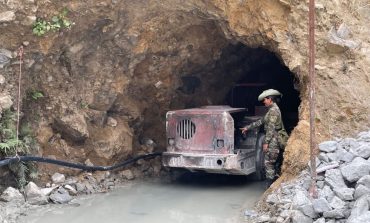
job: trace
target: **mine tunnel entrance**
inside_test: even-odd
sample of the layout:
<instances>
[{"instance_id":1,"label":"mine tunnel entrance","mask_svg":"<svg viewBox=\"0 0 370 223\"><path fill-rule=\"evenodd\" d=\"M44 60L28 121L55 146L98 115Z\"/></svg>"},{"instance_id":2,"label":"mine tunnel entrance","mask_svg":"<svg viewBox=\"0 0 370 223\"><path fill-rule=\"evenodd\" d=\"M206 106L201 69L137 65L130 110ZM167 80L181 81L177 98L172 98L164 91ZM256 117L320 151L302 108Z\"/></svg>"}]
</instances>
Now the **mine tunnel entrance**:
<instances>
[{"instance_id":1,"label":"mine tunnel entrance","mask_svg":"<svg viewBox=\"0 0 370 223\"><path fill-rule=\"evenodd\" d=\"M252 48L240 43L229 44L222 49L220 57L211 64L196 69L192 69L191 75L181 75L182 86L178 88L184 107L187 108L197 107L205 105L229 105L233 107L240 107L248 109L248 115L252 115L259 113L255 108L263 109L263 104L257 100L259 94L264 90L272 88L280 91L283 95L281 102L279 106L281 110L284 124L289 134L298 123L298 108L300 104L299 90L293 73L282 62L276 54L264 48ZM172 108L178 108L176 105Z\"/></svg>"},{"instance_id":2,"label":"mine tunnel entrance","mask_svg":"<svg viewBox=\"0 0 370 223\"><path fill-rule=\"evenodd\" d=\"M257 111L264 105L258 101L258 95L264 90L272 88L281 92L283 96L281 102L278 104L281 110L284 124L287 131L290 133L298 123L298 108L300 104L299 92L296 86L294 75L279 59L275 54L268 50L261 48L249 48L241 44L237 44L225 49L221 61L224 57L237 56L243 59L237 64L235 64L231 67L226 66L221 70L232 72L240 72L239 78L238 78L231 87L225 99L225 103L233 107L240 107L247 108L249 115L259 114L262 111Z\"/></svg>"},{"instance_id":3,"label":"mine tunnel entrance","mask_svg":"<svg viewBox=\"0 0 370 223\"><path fill-rule=\"evenodd\" d=\"M281 110L285 128L290 133L298 123L298 108L300 104L299 92L293 74L273 52L263 48L252 48L239 43L228 45L222 48L220 57L197 72L191 71L192 75L180 76L183 83L177 90L186 96L184 102L186 108L199 107L205 105L229 105L235 108L247 108L247 112L236 109L229 109L234 122L234 134L232 138L226 134L219 136L213 132L224 132L223 125L213 123L222 123L217 121L217 114L211 112L223 107L208 106L204 108L208 116L197 116L193 114L201 111L189 109L184 114L182 109L176 115L173 111L167 117L167 124L170 149L182 152L196 151L201 154L206 154L217 149L233 148L232 153L239 155L237 167L229 169L225 172L232 173L245 174L256 173L258 179L262 179L263 172L262 155L258 155L262 150L262 135L258 129L243 134L238 130L247 124L255 121L266 113L267 109L258 99L259 94L266 89L276 89L282 93L282 101L278 104ZM164 160L164 165L198 170L198 166L202 166L203 162L200 161L192 166L195 161L184 162L172 159L170 152ZM216 161L211 161L211 166L204 167L201 171L217 172L213 166L222 167L226 161L222 161L221 157ZM282 163L283 153L280 153L276 166L277 170ZM245 151L256 151L256 157L249 158ZM235 140L231 148L223 145L231 139ZM212 132L207 135L201 134L205 132ZM219 168L218 173L222 172L223 168ZM214 124L209 126L205 122ZM208 128L212 131L204 130ZM199 130L199 134L195 133Z\"/></svg>"}]
</instances>

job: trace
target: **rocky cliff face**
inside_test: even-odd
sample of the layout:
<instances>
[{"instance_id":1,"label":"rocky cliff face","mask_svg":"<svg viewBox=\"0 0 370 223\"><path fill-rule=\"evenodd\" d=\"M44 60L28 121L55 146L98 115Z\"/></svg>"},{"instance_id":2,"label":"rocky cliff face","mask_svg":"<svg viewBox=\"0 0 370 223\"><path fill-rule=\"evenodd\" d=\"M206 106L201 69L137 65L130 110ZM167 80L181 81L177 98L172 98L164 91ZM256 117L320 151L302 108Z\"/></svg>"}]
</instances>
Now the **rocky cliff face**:
<instances>
[{"instance_id":1,"label":"rocky cliff face","mask_svg":"<svg viewBox=\"0 0 370 223\"><path fill-rule=\"evenodd\" d=\"M308 7L306 1L292 0L229 1L209 0L181 0L125 1L105 0L65 1L19 0L0 2L0 25L2 33L0 37L1 89L0 105L3 110L15 105L17 90L17 77L20 71L19 59L16 55L17 49L23 44L25 53L22 74L22 122L31 124L40 147L39 154L73 161L84 162L88 159L94 164L108 164L134 154L163 149L165 141L165 114L167 110L209 104L223 104L231 87L246 76L258 78L260 74L254 72L254 66L268 66L268 55L273 55L290 71L300 98L298 123L292 133L286 150L284 170L289 174L301 169L308 159L308 55ZM370 6L366 0L317 1L316 6L317 13L316 40L317 103L316 118L319 139L349 135L357 131L368 129L370 124L370 106L367 100L370 90L370 75L367 69L370 65L370 41L369 36ZM64 8L70 12L64 17L73 25L68 29L59 29L37 37L32 32L32 25L38 17L46 21L52 21L52 17L61 13ZM41 92L43 96L33 101L32 95L36 92Z\"/></svg>"}]
</instances>

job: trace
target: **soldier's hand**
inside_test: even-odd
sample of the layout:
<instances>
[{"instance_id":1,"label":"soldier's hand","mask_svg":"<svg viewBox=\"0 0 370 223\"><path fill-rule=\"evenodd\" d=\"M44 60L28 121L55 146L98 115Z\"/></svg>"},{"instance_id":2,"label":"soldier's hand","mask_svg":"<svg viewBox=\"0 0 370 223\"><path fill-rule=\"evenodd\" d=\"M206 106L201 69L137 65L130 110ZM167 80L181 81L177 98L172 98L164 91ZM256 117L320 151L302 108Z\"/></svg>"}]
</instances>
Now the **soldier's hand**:
<instances>
[{"instance_id":1,"label":"soldier's hand","mask_svg":"<svg viewBox=\"0 0 370 223\"><path fill-rule=\"evenodd\" d=\"M263 152L266 153L268 152L268 144L263 144Z\"/></svg>"},{"instance_id":2,"label":"soldier's hand","mask_svg":"<svg viewBox=\"0 0 370 223\"><path fill-rule=\"evenodd\" d=\"M241 133L244 134L246 133L248 129L245 127L239 129L243 132Z\"/></svg>"}]
</instances>

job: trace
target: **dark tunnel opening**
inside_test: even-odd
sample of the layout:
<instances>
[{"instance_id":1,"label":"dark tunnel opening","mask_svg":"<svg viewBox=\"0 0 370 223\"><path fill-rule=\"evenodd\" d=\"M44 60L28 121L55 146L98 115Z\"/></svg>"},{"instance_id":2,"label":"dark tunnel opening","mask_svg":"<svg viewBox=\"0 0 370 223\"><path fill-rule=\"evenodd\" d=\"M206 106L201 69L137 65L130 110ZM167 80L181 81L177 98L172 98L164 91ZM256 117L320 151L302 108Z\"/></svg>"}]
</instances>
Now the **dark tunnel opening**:
<instances>
[{"instance_id":1,"label":"dark tunnel opening","mask_svg":"<svg viewBox=\"0 0 370 223\"><path fill-rule=\"evenodd\" d=\"M264 165L262 148L264 136L262 127L242 133L241 128L263 117L267 109L262 102L258 102L258 96L266 89L276 89L282 93L282 101L278 104L282 113L283 122L288 134L294 129L299 120L298 112L301 101L294 74L283 63L275 53L263 48L252 48L240 43L228 45L222 49L218 58L203 66L199 65L194 69L190 69L191 66L185 66L188 72L181 72L188 74L180 76L182 85L176 89L181 100L177 100L175 105L183 105L177 107L178 111L173 111L168 115L166 124L169 149L168 159L164 159L165 165L172 165L182 168L213 173L242 174L255 174L255 179L262 180L264 176ZM203 158L200 154L216 154L230 153L238 161L232 162L238 164L227 170L223 165L231 159L217 159L203 166ZM196 150L197 158L189 158L189 161L184 161L175 158L172 163L171 152L190 155ZM234 131L229 131L232 125L220 123L220 111L226 111L222 114L231 114ZM278 177L283 161L283 152L280 152L275 165ZM232 109L221 105L228 105L235 108L247 108L247 111L240 109ZM198 109L180 109L187 108L202 107L206 110ZM217 170L213 169L213 165L217 166ZM181 137L184 134L191 137ZM250 158L247 154L253 154ZM228 146L223 146L231 142Z\"/></svg>"},{"instance_id":2,"label":"dark tunnel opening","mask_svg":"<svg viewBox=\"0 0 370 223\"><path fill-rule=\"evenodd\" d=\"M190 108L208 105L229 105L233 107L248 108L248 115L262 115L264 111L263 104L258 101L258 95L263 91L269 89L275 89L282 93L282 101L278 104L282 113L283 120L286 130L290 133L298 123L298 108L301 102L299 93L300 94L295 76L282 62L276 54L264 48L252 48L240 43L235 44L230 44L223 49L219 59L206 66L191 69L187 66L189 70L187 75L181 75L182 86L177 89L181 99L173 102L170 108L175 109L182 108L181 101L184 108Z\"/></svg>"},{"instance_id":3,"label":"dark tunnel opening","mask_svg":"<svg viewBox=\"0 0 370 223\"><path fill-rule=\"evenodd\" d=\"M223 51L220 61L227 57L239 56L239 62L231 66L225 65L220 66L226 72L239 72L238 79L236 79L228 92L225 98L224 104L230 105L232 107L248 108L248 115L254 115L264 113L263 103L258 101L258 95L263 91L269 89L275 89L282 93L282 101L278 104L281 110L284 124L289 134L297 124L299 119L298 114L298 108L301 102L297 88L294 74L289 70L273 52L263 48L250 48L242 44L238 44L234 45L231 45Z\"/></svg>"},{"instance_id":4,"label":"dark tunnel opening","mask_svg":"<svg viewBox=\"0 0 370 223\"><path fill-rule=\"evenodd\" d=\"M266 110L263 106L263 103L258 101L258 96L263 91L269 89L275 89L282 93L281 101L278 104L282 114L284 125L289 134L297 124L299 119L298 114L298 108L301 102L299 95L298 86L295 76L276 54L264 48L252 48L240 43L235 44L230 44L223 49L219 58L211 64L193 69L186 75L179 76L183 85L178 88L178 99L171 104L171 109L188 108L198 107L206 105L230 105L231 107L248 108L247 115L251 116L258 115L263 115ZM188 65L184 64L185 68Z\"/></svg>"},{"instance_id":5,"label":"dark tunnel opening","mask_svg":"<svg viewBox=\"0 0 370 223\"><path fill-rule=\"evenodd\" d=\"M299 90L296 83L295 76L283 63L275 53L263 48L255 48L249 47L241 43L229 43L220 50L220 56L214 59L208 60L208 63L196 63L193 61L184 61L181 67L178 71L178 84L174 96L170 102L168 108L165 112L183 109L200 107L208 105L228 105L232 107L248 108L248 116L259 114L265 110L263 104L257 100L259 94L264 90L272 88L280 91L283 95L281 102L279 106L282 112L283 122L288 133L291 133L299 121L298 110L300 103ZM156 120L152 122L145 122L143 129L148 130L143 134L151 136L164 147L166 142L163 138L164 130L163 123L158 124L158 113L152 112L144 115L149 120ZM155 105L154 107L160 110L160 106ZM164 112L160 117L166 117Z\"/></svg>"}]
</instances>

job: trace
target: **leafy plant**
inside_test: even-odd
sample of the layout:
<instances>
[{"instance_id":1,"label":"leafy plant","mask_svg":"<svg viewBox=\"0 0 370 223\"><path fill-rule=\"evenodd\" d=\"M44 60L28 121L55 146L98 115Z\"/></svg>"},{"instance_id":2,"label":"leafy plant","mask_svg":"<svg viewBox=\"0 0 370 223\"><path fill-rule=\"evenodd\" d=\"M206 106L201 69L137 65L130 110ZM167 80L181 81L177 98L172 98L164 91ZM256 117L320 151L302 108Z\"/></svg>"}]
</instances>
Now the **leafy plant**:
<instances>
[{"instance_id":1,"label":"leafy plant","mask_svg":"<svg viewBox=\"0 0 370 223\"><path fill-rule=\"evenodd\" d=\"M0 157L9 156L13 156L17 154L21 155L28 154L33 150L37 148L36 142L31 134L29 126L25 125L21 125L19 137L17 140L16 127L15 122L16 124L15 114L9 110L5 110L2 115L3 115L0 120ZM35 169L36 168L31 168L35 164L19 162L9 165L10 170L17 176L17 182L19 187L21 188L27 183L26 178L28 176L33 176L37 175Z\"/></svg>"},{"instance_id":2,"label":"leafy plant","mask_svg":"<svg viewBox=\"0 0 370 223\"><path fill-rule=\"evenodd\" d=\"M43 93L39 91L33 91L31 92L30 93L30 97L35 100L39 100L37 99L44 97Z\"/></svg>"},{"instance_id":3,"label":"leafy plant","mask_svg":"<svg viewBox=\"0 0 370 223\"><path fill-rule=\"evenodd\" d=\"M15 155L17 151L18 143L19 145L19 140L17 140L15 127L14 122L14 115L10 110L6 110L3 114L3 117L1 118L0 127L0 134L1 138L0 143L0 154L4 156Z\"/></svg>"},{"instance_id":4,"label":"leafy plant","mask_svg":"<svg viewBox=\"0 0 370 223\"><path fill-rule=\"evenodd\" d=\"M41 36L45 34L50 30L50 26L49 23L44 20L40 19L42 18L37 18L35 23L33 24L33 28L32 30L33 34L38 35L36 36Z\"/></svg>"},{"instance_id":5,"label":"leafy plant","mask_svg":"<svg viewBox=\"0 0 370 223\"><path fill-rule=\"evenodd\" d=\"M40 36L44 36L47 32L52 31L58 31L62 29L68 29L74 24L69 20L67 18L68 10L69 9L65 8L59 14L52 17L51 21L47 21L41 18L37 18L34 24L33 25L32 31L35 35Z\"/></svg>"}]
</instances>

